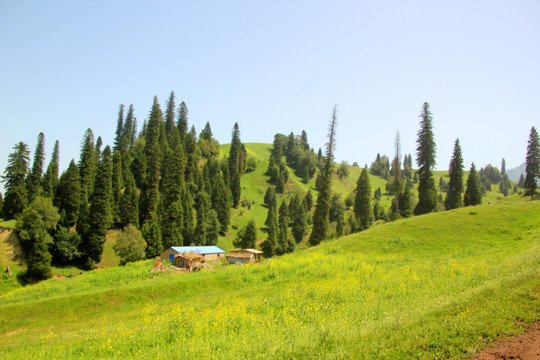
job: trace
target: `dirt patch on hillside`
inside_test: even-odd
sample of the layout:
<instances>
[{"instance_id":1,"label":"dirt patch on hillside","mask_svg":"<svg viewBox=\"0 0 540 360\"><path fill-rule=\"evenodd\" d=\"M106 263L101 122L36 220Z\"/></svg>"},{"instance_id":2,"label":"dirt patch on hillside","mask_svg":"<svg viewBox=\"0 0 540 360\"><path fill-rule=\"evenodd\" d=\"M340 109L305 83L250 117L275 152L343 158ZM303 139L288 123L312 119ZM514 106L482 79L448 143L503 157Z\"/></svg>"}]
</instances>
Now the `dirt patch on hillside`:
<instances>
[{"instance_id":1,"label":"dirt patch on hillside","mask_svg":"<svg viewBox=\"0 0 540 360\"><path fill-rule=\"evenodd\" d=\"M24 253L20 245L20 243L16 233L13 229L9 228L0 228L0 262L5 264L14 263L18 263L22 264L26 262L25 261Z\"/></svg>"},{"instance_id":2,"label":"dirt patch on hillside","mask_svg":"<svg viewBox=\"0 0 540 360\"><path fill-rule=\"evenodd\" d=\"M540 360L540 322L527 328L525 333L517 336L496 341L480 352L474 355L471 359L476 360L514 359L529 360Z\"/></svg>"}]
</instances>

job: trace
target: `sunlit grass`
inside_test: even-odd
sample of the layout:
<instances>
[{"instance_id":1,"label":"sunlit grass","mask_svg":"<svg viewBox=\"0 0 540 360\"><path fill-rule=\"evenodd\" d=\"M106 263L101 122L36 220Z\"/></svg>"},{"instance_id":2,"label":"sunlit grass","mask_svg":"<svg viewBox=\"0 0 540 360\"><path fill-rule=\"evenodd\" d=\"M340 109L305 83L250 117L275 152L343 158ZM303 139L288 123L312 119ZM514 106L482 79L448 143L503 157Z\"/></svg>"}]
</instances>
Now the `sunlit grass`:
<instances>
[{"instance_id":1,"label":"sunlit grass","mask_svg":"<svg viewBox=\"0 0 540 360\"><path fill-rule=\"evenodd\" d=\"M72 279L52 280L0 296L0 357L5 358L159 358L310 358L359 358L370 359L465 358L497 336L521 331L519 324L540 320L540 203L513 197L493 204L418 217L375 227L369 230L252 266L229 266L195 274L151 273L152 261L87 273Z\"/></svg>"}]
</instances>

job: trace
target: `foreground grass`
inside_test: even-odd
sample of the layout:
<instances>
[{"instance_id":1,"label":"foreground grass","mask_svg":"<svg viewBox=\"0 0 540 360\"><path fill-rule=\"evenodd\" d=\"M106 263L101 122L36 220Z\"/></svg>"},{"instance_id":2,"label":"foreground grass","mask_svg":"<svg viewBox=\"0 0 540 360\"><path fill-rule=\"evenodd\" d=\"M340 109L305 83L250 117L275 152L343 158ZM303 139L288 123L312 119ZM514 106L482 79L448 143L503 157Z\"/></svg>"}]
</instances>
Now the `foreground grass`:
<instances>
[{"instance_id":1,"label":"foreground grass","mask_svg":"<svg viewBox=\"0 0 540 360\"><path fill-rule=\"evenodd\" d=\"M500 335L519 332L522 324L540 320L540 203L515 198L483 206L423 216L384 225L256 266L227 266L221 269L193 274L150 274L151 262L142 262L121 268L111 268L87 273L72 279L52 280L0 296L0 358L219 358L366 358L465 358Z\"/></svg>"}]
</instances>

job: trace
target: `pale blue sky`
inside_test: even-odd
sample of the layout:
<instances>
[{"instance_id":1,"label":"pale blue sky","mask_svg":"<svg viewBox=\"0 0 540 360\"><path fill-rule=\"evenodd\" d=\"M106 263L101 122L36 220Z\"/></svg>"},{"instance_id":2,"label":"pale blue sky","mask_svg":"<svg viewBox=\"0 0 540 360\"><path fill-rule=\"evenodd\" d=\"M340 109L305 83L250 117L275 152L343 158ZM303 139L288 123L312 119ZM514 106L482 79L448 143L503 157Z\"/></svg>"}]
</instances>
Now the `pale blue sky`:
<instances>
[{"instance_id":1,"label":"pale blue sky","mask_svg":"<svg viewBox=\"0 0 540 360\"><path fill-rule=\"evenodd\" d=\"M112 144L119 104L133 104L140 126L149 113L154 95L158 96L163 109L171 89L177 94L177 102L185 101L190 112L190 121L199 132L208 120L217 139L222 143L229 142L234 121L239 123L242 142L272 142L274 134L307 131L312 148L323 147L333 104L339 105L336 160L370 164L378 153L393 156L395 131L401 132L402 152L414 154L422 102L431 103L437 149L437 169L447 169L456 137L460 138L467 170L473 160L478 167L491 163L498 167L504 156L510 169L524 162L529 129L540 124L540 2L536 1L23 1L0 0L0 171L4 170L14 143L24 140L33 152L39 131L45 133L48 164L54 140L59 139L62 171L73 157L78 161L81 138L88 126L108 144Z\"/></svg>"}]
</instances>

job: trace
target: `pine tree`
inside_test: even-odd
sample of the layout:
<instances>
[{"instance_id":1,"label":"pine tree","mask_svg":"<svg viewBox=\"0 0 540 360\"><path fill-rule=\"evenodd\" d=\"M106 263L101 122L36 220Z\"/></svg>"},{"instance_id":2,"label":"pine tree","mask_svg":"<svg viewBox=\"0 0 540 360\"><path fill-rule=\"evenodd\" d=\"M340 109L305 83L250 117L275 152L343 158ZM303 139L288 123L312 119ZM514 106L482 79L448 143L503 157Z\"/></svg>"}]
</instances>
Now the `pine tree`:
<instances>
[{"instance_id":1,"label":"pine tree","mask_svg":"<svg viewBox=\"0 0 540 360\"><path fill-rule=\"evenodd\" d=\"M407 184L405 185L404 190L400 197L400 216L404 218L408 218L411 217L412 213L411 201L409 180L407 180Z\"/></svg>"},{"instance_id":2,"label":"pine tree","mask_svg":"<svg viewBox=\"0 0 540 360\"><path fill-rule=\"evenodd\" d=\"M95 155L96 151L94 144L94 137L93 133L91 129L87 129L84 135L81 147L81 151L79 163L79 169L81 181L81 187L84 192L87 196L91 196L93 192L94 182L96 167Z\"/></svg>"},{"instance_id":3,"label":"pine tree","mask_svg":"<svg viewBox=\"0 0 540 360\"><path fill-rule=\"evenodd\" d=\"M53 153L50 162L44 175L42 180L43 196L53 199L58 185L59 177L59 143L57 139L53 148Z\"/></svg>"},{"instance_id":4,"label":"pine tree","mask_svg":"<svg viewBox=\"0 0 540 360\"><path fill-rule=\"evenodd\" d=\"M29 151L27 146L24 142L20 142L13 147L14 152L10 153L8 157L8 163L6 168L2 177L4 184L5 194L3 206L3 216L7 219L12 219L26 208L27 202L27 193L25 181L28 172L29 156Z\"/></svg>"},{"instance_id":5,"label":"pine tree","mask_svg":"<svg viewBox=\"0 0 540 360\"><path fill-rule=\"evenodd\" d=\"M328 136L329 140L327 144L324 160L324 164L320 174L322 179L313 220L313 229L308 242L312 245L318 245L327 235L329 224L329 214L331 194L331 185L333 166L333 161L335 146L335 138L337 122L337 107L334 106L332 117L329 127L329 132Z\"/></svg>"},{"instance_id":6,"label":"pine tree","mask_svg":"<svg viewBox=\"0 0 540 360\"><path fill-rule=\"evenodd\" d=\"M340 237L344 235L345 229L345 219L344 221L345 206L340 194L334 194L331 200L331 204L329 212L329 220L332 225L335 226L335 236Z\"/></svg>"},{"instance_id":7,"label":"pine tree","mask_svg":"<svg viewBox=\"0 0 540 360\"><path fill-rule=\"evenodd\" d=\"M449 173L450 179L448 185L447 198L446 196L445 206L447 210L455 209L463 206L463 199L462 195L464 190L463 181L463 162L462 153L459 141L457 138L454 145L454 149L449 168Z\"/></svg>"},{"instance_id":8,"label":"pine tree","mask_svg":"<svg viewBox=\"0 0 540 360\"><path fill-rule=\"evenodd\" d=\"M531 196L531 200L533 199L537 188L537 182L540 177L540 142L539 135L535 127L532 127L530 133L527 150L526 161L526 174L524 182L525 196Z\"/></svg>"},{"instance_id":9,"label":"pine tree","mask_svg":"<svg viewBox=\"0 0 540 360\"><path fill-rule=\"evenodd\" d=\"M354 212L357 222L360 231L367 229L371 225L372 219L371 191L370 183L367 166L362 170L362 171L360 176L357 181L357 186L355 191Z\"/></svg>"},{"instance_id":10,"label":"pine tree","mask_svg":"<svg viewBox=\"0 0 540 360\"><path fill-rule=\"evenodd\" d=\"M147 259L153 258L159 255L163 250L163 246L161 240L161 233L160 228L158 222L156 218L152 218L146 221L141 230L143 236L146 242L147 246L145 250Z\"/></svg>"},{"instance_id":11,"label":"pine tree","mask_svg":"<svg viewBox=\"0 0 540 360\"><path fill-rule=\"evenodd\" d=\"M221 171L216 175L216 181L214 185L213 194L213 206L217 213L218 218L220 225L220 234L225 235L228 229L230 222L230 209L232 205L232 200L230 190L226 185L224 181Z\"/></svg>"},{"instance_id":12,"label":"pine tree","mask_svg":"<svg viewBox=\"0 0 540 360\"><path fill-rule=\"evenodd\" d=\"M517 186L520 188L524 188L525 180L525 178L523 174L521 174L519 179L518 182Z\"/></svg>"},{"instance_id":13,"label":"pine tree","mask_svg":"<svg viewBox=\"0 0 540 360\"><path fill-rule=\"evenodd\" d=\"M291 250L290 248L289 235L289 227L290 221L289 212L287 204L285 200L283 200L279 208L278 227L278 239L277 244L278 242L277 254L283 254L294 250L294 244Z\"/></svg>"},{"instance_id":14,"label":"pine tree","mask_svg":"<svg viewBox=\"0 0 540 360\"><path fill-rule=\"evenodd\" d=\"M267 189L266 193L265 191L264 203L268 208L272 207L276 207L277 205L276 195L273 186L269 186Z\"/></svg>"},{"instance_id":15,"label":"pine tree","mask_svg":"<svg viewBox=\"0 0 540 360\"><path fill-rule=\"evenodd\" d=\"M193 205L194 202L191 194L188 190L182 197L183 201L182 205L183 211L183 229L182 234L184 241L184 245L192 245L195 241L194 237L195 229L195 223Z\"/></svg>"},{"instance_id":16,"label":"pine tree","mask_svg":"<svg viewBox=\"0 0 540 360\"><path fill-rule=\"evenodd\" d=\"M267 219L266 223L268 230L267 229L268 236L266 240L261 243L261 247L266 257L270 257L276 254L278 249L278 231L279 231L277 219L276 208L271 206L268 211Z\"/></svg>"},{"instance_id":17,"label":"pine tree","mask_svg":"<svg viewBox=\"0 0 540 360\"><path fill-rule=\"evenodd\" d=\"M140 210L140 222L143 223L148 220L155 218L157 214L158 205L160 200L159 188L161 179L161 171L162 153L160 144L156 141L151 145L147 155L148 167L148 173L146 181L146 186L140 200L141 201Z\"/></svg>"},{"instance_id":18,"label":"pine tree","mask_svg":"<svg viewBox=\"0 0 540 360\"><path fill-rule=\"evenodd\" d=\"M182 141L183 143L186 135L187 135L188 127L188 110L186 104L182 101L178 109L178 116L177 127Z\"/></svg>"},{"instance_id":19,"label":"pine tree","mask_svg":"<svg viewBox=\"0 0 540 360\"><path fill-rule=\"evenodd\" d=\"M243 249L254 249L256 245L257 237L257 228L254 219L252 218L245 227L239 230L237 234L237 238L234 245Z\"/></svg>"},{"instance_id":20,"label":"pine tree","mask_svg":"<svg viewBox=\"0 0 540 360\"><path fill-rule=\"evenodd\" d=\"M395 139L395 154L393 162L393 170L392 172L393 176L393 180L392 189L395 196L394 203L395 201L395 208L394 206L396 216L398 216L400 212L399 205L400 201L400 197L402 193L403 189L403 183L401 171L401 149L400 134L398 130Z\"/></svg>"},{"instance_id":21,"label":"pine tree","mask_svg":"<svg viewBox=\"0 0 540 360\"><path fill-rule=\"evenodd\" d=\"M69 227L74 225L78 219L80 210L81 194L81 183L80 181L79 168L73 159L67 169L61 176L59 182L55 199L55 204L59 209L62 215L62 224Z\"/></svg>"},{"instance_id":22,"label":"pine tree","mask_svg":"<svg viewBox=\"0 0 540 360\"><path fill-rule=\"evenodd\" d=\"M232 204L234 208L238 207L240 201L241 191L240 179L241 175L241 148L240 133L239 128L236 122L233 129L231 144L228 161L229 166L230 186L232 197Z\"/></svg>"},{"instance_id":23,"label":"pine tree","mask_svg":"<svg viewBox=\"0 0 540 360\"><path fill-rule=\"evenodd\" d=\"M437 202L437 193L434 179L432 174L432 170L436 164L435 159L436 145L434 139L432 120L432 116L429 105L426 101L423 105L423 110L420 116L421 119L417 142L417 163L419 167L419 181L418 192L419 200L413 212L417 215L425 214L436 210Z\"/></svg>"},{"instance_id":24,"label":"pine tree","mask_svg":"<svg viewBox=\"0 0 540 360\"><path fill-rule=\"evenodd\" d=\"M506 172L506 163L504 158L502 159L501 168L501 180L499 186L499 190L504 196L508 196L509 192L512 187L510 181Z\"/></svg>"},{"instance_id":25,"label":"pine tree","mask_svg":"<svg viewBox=\"0 0 540 360\"><path fill-rule=\"evenodd\" d=\"M466 188L464 196L464 206L471 206L480 205L481 203L482 194L480 188L480 183L478 175L476 171L474 163L472 163L469 173L466 185Z\"/></svg>"},{"instance_id":26,"label":"pine tree","mask_svg":"<svg viewBox=\"0 0 540 360\"><path fill-rule=\"evenodd\" d=\"M173 90L171 92L169 99L167 103L165 114L165 130L168 142L171 149L175 148L177 144L176 143L177 139L175 138L175 134L177 134L178 130L175 123L175 95Z\"/></svg>"},{"instance_id":27,"label":"pine tree","mask_svg":"<svg viewBox=\"0 0 540 360\"><path fill-rule=\"evenodd\" d=\"M99 167L97 173L94 193L92 198L88 216L88 220L89 228L87 233L83 234L83 249L88 258L87 267L92 268L101 261L106 234L110 226L111 212L110 199L112 195L112 167L111 150L109 146L106 146L102 153Z\"/></svg>"},{"instance_id":28,"label":"pine tree","mask_svg":"<svg viewBox=\"0 0 540 360\"><path fill-rule=\"evenodd\" d=\"M139 221L138 204L139 203L138 192L135 185L135 181L133 175L130 173L128 177L128 180L125 184L125 189L122 195L121 195L119 208L120 222L124 227L130 224L138 228Z\"/></svg>"},{"instance_id":29,"label":"pine tree","mask_svg":"<svg viewBox=\"0 0 540 360\"><path fill-rule=\"evenodd\" d=\"M128 107L128 111L122 128L119 143L117 148L124 156L127 151L131 149L136 139L136 134L137 130L136 119L134 115L134 109L132 104Z\"/></svg>"},{"instance_id":30,"label":"pine tree","mask_svg":"<svg viewBox=\"0 0 540 360\"><path fill-rule=\"evenodd\" d=\"M197 195L195 204L196 212L196 219L195 238L194 240L196 245L206 245L207 241L207 232L209 212L209 201L208 196L204 190L200 190Z\"/></svg>"},{"instance_id":31,"label":"pine tree","mask_svg":"<svg viewBox=\"0 0 540 360\"><path fill-rule=\"evenodd\" d=\"M162 241L165 249L171 246L179 246L183 244L182 230L183 226L183 210L181 197L184 190L184 176L185 160L182 143L176 141L176 146L173 151L169 151L165 159L165 170L163 180L163 190L161 223L162 225Z\"/></svg>"},{"instance_id":32,"label":"pine tree","mask_svg":"<svg viewBox=\"0 0 540 360\"><path fill-rule=\"evenodd\" d=\"M112 195L111 199L112 223L120 223L120 202L123 188L124 188L123 180L122 167L122 154L118 150L113 153L113 162L112 185Z\"/></svg>"},{"instance_id":33,"label":"pine tree","mask_svg":"<svg viewBox=\"0 0 540 360\"><path fill-rule=\"evenodd\" d=\"M290 201L298 202L297 210L290 212L292 216L292 233L296 242L296 243L300 243L303 239L306 233L307 227L307 221L305 203L304 201L299 201L298 195L294 195L296 196ZM293 200L296 198L298 200ZM292 208L292 206L289 207Z\"/></svg>"},{"instance_id":34,"label":"pine tree","mask_svg":"<svg viewBox=\"0 0 540 360\"><path fill-rule=\"evenodd\" d=\"M124 128L124 111L125 107L122 103L119 107L119 111L118 115L117 126L115 134L115 136L113 148L113 152L115 152L119 149L123 134Z\"/></svg>"},{"instance_id":35,"label":"pine tree","mask_svg":"<svg viewBox=\"0 0 540 360\"><path fill-rule=\"evenodd\" d=\"M31 171L27 178L27 188L28 202L30 203L37 196L42 192L41 185L42 176L44 163L45 151L45 140L44 135L42 132L38 134L36 149L34 155L34 159Z\"/></svg>"},{"instance_id":36,"label":"pine tree","mask_svg":"<svg viewBox=\"0 0 540 360\"><path fill-rule=\"evenodd\" d=\"M220 225L217 212L213 209L210 209L208 217L207 226L207 237L205 246L206 245L216 245L218 241L220 230Z\"/></svg>"},{"instance_id":37,"label":"pine tree","mask_svg":"<svg viewBox=\"0 0 540 360\"><path fill-rule=\"evenodd\" d=\"M313 206L314 200L313 202L313 197L311 191L311 189L309 189L306 194L304 199L306 206L306 211L308 211L309 212Z\"/></svg>"}]
</instances>

